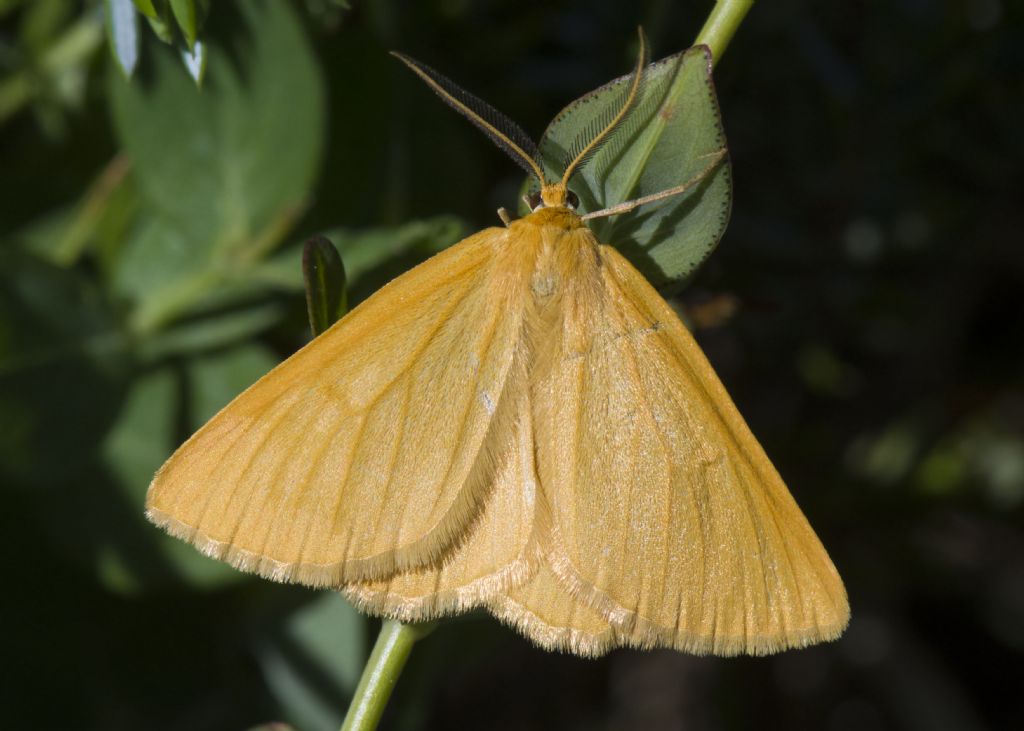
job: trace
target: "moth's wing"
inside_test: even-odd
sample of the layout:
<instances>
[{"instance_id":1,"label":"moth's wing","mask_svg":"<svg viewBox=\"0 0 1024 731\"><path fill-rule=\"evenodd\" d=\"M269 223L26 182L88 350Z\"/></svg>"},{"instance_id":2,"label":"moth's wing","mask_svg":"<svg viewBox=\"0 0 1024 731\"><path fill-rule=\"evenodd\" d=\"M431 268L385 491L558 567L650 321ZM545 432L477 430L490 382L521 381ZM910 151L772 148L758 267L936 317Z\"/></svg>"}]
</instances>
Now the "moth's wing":
<instances>
[{"instance_id":1,"label":"moth's wing","mask_svg":"<svg viewBox=\"0 0 1024 731\"><path fill-rule=\"evenodd\" d=\"M409 622L424 621L486 605L491 613L541 646L587 656L601 655L614 645L614 631L606 618L583 602L575 600L542 560L540 535L548 530L548 509L538 503L532 406L527 398L521 398L516 406L515 447L504 454L496 476L494 489L464 541L447 552L440 566L418 568L376 581L347 584L339 591L361 610ZM510 379L526 378L515 365Z\"/></svg>"},{"instance_id":2,"label":"moth's wing","mask_svg":"<svg viewBox=\"0 0 1024 731\"><path fill-rule=\"evenodd\" d=\"M561 650L588 657L595 657L603 654L621 642L616 639L616 631L604 616L581 599L573 597L567 585L556 577L546 563L541 563L527 583L510 589L490 600L488 609L495 617L512 626L539 646L552 650Z\"/></svg>"},{"instance_id":3,"label":"moth's wing","mask_svg":"<svg viewBox=\"0 0 1024 731\"><path fill-rule=\"evenodd\" d=\"M669 646L696 653L761 654L835 638L846 627L849 612L845 590L827 554L688 331L648 283L613 248L600 247L599 283L568 288L561 306L561 320L551 336L559 343L534 393L539 478L553 508L548 557L554 571L573 591L611 620L624 643L639 646Z\"/></svg>"},{"instance_id":4,"label":"moth's wing","mask_svg":"<svg viewBox=\"0 0 1024 731\"><path fill-rule=\"evenodd\" d=\"M376 581L347 584L339 591L362 611L410 622L425 621L484 605L496 617L546 649L563 650L586 656L601 655L614 645L614 631L606 618L583 602L575 600L541 559L541 536L549 527L549 509L538 500L532 407L526 395L526 372L518 363L513 366L507 391L522 398L506 398L498 408L515 408L515 448L504 452L492 492L464 541L447 552L440 566L418 568Z\"/></svg>"},{"instance_id":5,"label":"moth's wing","mask_svg":"<svg viewBox=\"0 0 1024 731\"><path fill-rule=\"evenodd\" d=\"M222 410L179 449L156 474L147 496L147 513L153 521L211 555L273 579L324 585L381 577L402 569L429 564L467 532L493 481L496 446L510 425L495 418L522 330L522 306L528 263L508 256L515 247L503 245L505 230L490 228L458 244L388 284L333 327L269 373Z\"/></svg>"},{"instance_id":6,"label":"moth's wing","mask_svg":"<svg viewBox=\"0 0 1024 731\"><path fill-rule=\"evenodd\" d=\"M538 556L534 534L536 494L533 436L530 407L526 389L525 363L518 357L508 377L505 396L497 408L513 412L496 416L501 419L512 418L514 432L507 449L502 452L491 493L462 541L448 550L441 563L396 574L381 580L348 584L341 588L341 593L361 610L410 622L430 620L451 613L471 609L513 587L524 583L536 571Z\"/></svg>"}]
</instances>

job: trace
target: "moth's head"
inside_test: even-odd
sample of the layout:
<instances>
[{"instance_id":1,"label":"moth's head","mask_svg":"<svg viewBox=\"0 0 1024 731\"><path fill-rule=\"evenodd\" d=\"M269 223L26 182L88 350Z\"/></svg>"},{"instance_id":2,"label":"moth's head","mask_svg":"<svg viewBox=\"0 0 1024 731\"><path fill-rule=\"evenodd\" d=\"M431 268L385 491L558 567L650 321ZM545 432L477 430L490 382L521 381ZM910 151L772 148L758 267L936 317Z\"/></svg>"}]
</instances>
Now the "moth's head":
<instances>
[{"instance_id":1,"label":"moth's head","mask_svg":"<svg viewBox=\"0 0 1024 731\"><path fill-rule=\"evenodd\" d=\"M532 213L542 208L565 208L573 212L579 207L579 199L577 195L566 187L563 182L544 184L540 190L532 192L524 196L524 200Z\"/></svg>"}]
</instances>

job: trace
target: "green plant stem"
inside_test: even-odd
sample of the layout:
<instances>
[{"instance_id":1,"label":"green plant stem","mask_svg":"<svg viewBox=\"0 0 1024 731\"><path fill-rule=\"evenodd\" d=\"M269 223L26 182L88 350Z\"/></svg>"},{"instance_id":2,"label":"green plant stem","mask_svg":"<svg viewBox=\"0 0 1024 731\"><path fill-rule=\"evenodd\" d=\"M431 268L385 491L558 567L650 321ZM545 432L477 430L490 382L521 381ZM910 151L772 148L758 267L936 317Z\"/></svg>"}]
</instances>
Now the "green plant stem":
<instances>
[{"instance_id":1,"label":"green plant stem","mask_svg":"<svg viewBox=\"0 0 1024 731\"><path fill-rule=\"evenodd\" d=\"M712 54L712 62L716 63L724 52L740 24L753 4L755 0L718 0L712 10L696 41L697 45L703 44L710 47Z\"/></svg>"},{"instance_id":2,"label":"green plant stem","mask_svg":"<svg viewBox=\"0 0 1024 731\"><path fill-rule=\"evenodd\" d=\"M400 674L415 642L430 633L434 627L434 623L407 625L394 620L385 620L352 699L348 712L340 731L371 731L376 728Z\"/></svg>"},{"instance_id":3,"label":"green plant stem","mask_svg":"<svg viewBox=\"0 0 1024 731\"><path fill-rule=\"evenodd\" d=\"M65 230L54 248L53 259L62 266L67 267L75 263L82 254L95 232L108 208L112 197L124 181L131 167L131 163L125 155L117 154L110 161L88 188L70 224Z\"/></svg>"}]
</instances>

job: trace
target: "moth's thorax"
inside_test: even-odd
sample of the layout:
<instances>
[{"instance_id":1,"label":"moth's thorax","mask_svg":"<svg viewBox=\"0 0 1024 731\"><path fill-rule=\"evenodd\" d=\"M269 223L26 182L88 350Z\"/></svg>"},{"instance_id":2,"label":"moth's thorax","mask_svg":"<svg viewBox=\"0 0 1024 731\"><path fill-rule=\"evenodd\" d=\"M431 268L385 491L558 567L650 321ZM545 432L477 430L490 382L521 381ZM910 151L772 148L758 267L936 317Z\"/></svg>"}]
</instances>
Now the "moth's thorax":
<instances>
[{"instance_id":1,"label":"moth's thorax","mask_svg":"<svg viewBox=\"0 0 1024 731\"><path fill-rule=\"evenodd\" d=\"M521 247L522 253L532 259L533 269L531 288L537 297L545 299L575 283L592 279L600 265L598 243L590 230L576 213L566 207L544 207L512 223L509 232L514 246Z\"/></svg>"}]
</instances>

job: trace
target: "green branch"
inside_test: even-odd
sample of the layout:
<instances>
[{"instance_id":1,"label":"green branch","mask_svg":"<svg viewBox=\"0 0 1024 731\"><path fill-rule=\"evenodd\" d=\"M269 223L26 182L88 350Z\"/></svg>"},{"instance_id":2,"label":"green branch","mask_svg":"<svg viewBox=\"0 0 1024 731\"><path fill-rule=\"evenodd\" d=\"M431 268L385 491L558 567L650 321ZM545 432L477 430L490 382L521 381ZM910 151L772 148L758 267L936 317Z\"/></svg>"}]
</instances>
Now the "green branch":
<instances>
[{"instance_id":1,"label":"green branch","mask_svg":"<svg viewBox=\"0 0 1024 731\"><path fill-rule=\"evenodd\" d=\"M406 625L394 620L385 620L355 692L341 731L373 731L377 726L392 692L415 642L430 633L435 628L433 623Z\"/></svg>"},{"instance_id":2,"label":"green branch","mask_svg":"<svg viewBox=\"0 0 1024 731\"><path fill-rule=\"evenodd\" d=\"M713 63L717 61L725 51L740 24L753 4L755 0L718 0L696 40L697 45L703 44L709 46L711 50Z\"/></svg>"}]
</instances>

